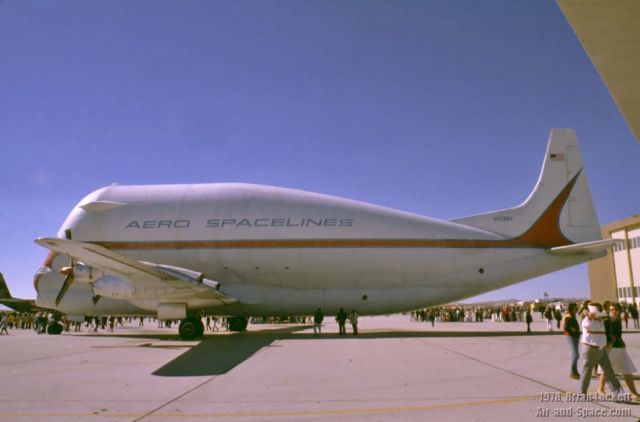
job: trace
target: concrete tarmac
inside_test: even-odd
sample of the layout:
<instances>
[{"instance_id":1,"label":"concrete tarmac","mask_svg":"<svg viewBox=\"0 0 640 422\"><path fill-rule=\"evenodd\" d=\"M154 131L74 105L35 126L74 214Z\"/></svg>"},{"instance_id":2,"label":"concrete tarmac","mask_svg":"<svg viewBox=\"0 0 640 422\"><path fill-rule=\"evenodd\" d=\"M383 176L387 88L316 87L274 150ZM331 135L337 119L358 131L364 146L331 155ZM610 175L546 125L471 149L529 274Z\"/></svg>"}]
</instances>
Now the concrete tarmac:
<instances>
[{"instance_id":1,"label":"concrete tarmac","mask_svg":"<svg viewBox=\"0 0 640 422\"><path fill-rule=\"evenodd\" d=\"M360 336L339 337L333 319L328 317L321 336L314 336L310 325L250 325L247 333L208 333L202 341L178 342L176 330L155 328L129 327L117 329L115 333L66 333L60 336L38 335L30 330L11 330L11 335L0 337L0 421L87 421L183 421L200 420L267 421L369 421L410 420L521 421L558 420L619 421L640 419L640 405L615 403L611 401L571 402L564 392L577 392L580 382L569 378L569 349L565 338L557 331L548 335L545 322L533 322L534 334L526 335L524 323L436 323L435 328L427 323L412 322L408 315L360 318ZM640 368L640 331L626 331L624 336L630 356ZM597 382L592 380L591 391L595 392Z\"/></svg>"}]
</instances>

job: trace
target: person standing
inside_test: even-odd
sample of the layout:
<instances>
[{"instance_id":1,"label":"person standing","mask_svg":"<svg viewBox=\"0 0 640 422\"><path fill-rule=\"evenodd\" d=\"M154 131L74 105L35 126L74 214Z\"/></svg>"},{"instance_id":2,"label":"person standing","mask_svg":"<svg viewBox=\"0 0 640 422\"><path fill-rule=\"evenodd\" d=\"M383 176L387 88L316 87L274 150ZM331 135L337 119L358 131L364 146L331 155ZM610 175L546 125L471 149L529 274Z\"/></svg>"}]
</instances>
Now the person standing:
<instances>
[{"instance_id":1,"label":"person standing","mask_svg":"<svg viewBox=\"0 0 640 422\"><path fill-rule=\"evenodd\" d=\"M529 309L527 309L525 319L527 327L527 333L531 333L531 330L530 326L533 320L532 317L531 313Z\"/></svg>"},{"instance_id":2,"label":"person standing","mask_svg":"<svg viewBox=\"0 0 640 422\"><path fill-rule=\"evenodd\" d=\"M358 326L357 328L358 320L358 315L356 311L354 310L353 309L349 315L349 319L352 326L353 334L354 335L358 335Z\"/></svg>"},{"instance_id":3,"label":"person standing","mask_svg":"<svg viewBox=\"0 0 640 422\"><path fill-rule=\"evenodd\" d=\"M604 324L601 320L602 312L602 306L598 303L590 303L588 307L589 312L586 318L582 322L582 331L581 342L584 346L584 350L583 357L584 363L581 376L581 393L586 394L588 391L589 385L592 375L592 369L597 363L601 366L604 372L605 378L613 394L618 395L622 393L622 388L616 377L605 349L607 342Z\"/></svg>"},{"instance_id":4,"label":"person standing","mask_svg":"<svg viewBox=\"0 0 640 422\"><path fill-rule=\"evenodd\" d=\"M623 317L625 328L625 329L629 329L628 328L629 313L628 309L625 309L623 313Z\"/></svg>"},{"instance_id":5,"label":"person standing","mask_svg":"<svg viewBox=\"0 0 640 422\"><path fill-rule=\"evenodd\" d=\"M9 335L7 328L8 322L8 317L6 313L3 313L0 322L0 334L1 336L3 332Z\"/></svg>"},{"instance_id":6,"label":"person standing","mask_svg":"<svg viewBox=\"0 0 640 422\"><path fill-rule=\"evenodd\" d=\"M557 329L560 330L560 324L562 320L562 316L563 317L560 309L559 308L555 308L554 313L554 317L557 323Z\"/></svg>"},{"instance_id":7,"label":"person standing","mask_svg":"<svg viewBox=\"0 0 640 422\"><path fill-rule=\"evenodd\" d=\"M585 300L581 305L578 310L577 315L576 314L580 326L583 320L588 314L588 305L592 302L589 300Z\"/></svg>"},{"instance_id":8,"label":"person standing","mask_svg":"<svg viewBox=\"0 0 640 422\"><path fill-rule=\"evenodd\" d=\"M640 325L638 317L639 317L639 313L637 307L635 303L632 303L629 307L629 309L630 315L634 322L634 328L640 328Z\"/></svg>"},{"instance_id":9,"label":"person standing","mask_svg":"<svg viewBox=\"0 0 640 422\"><path fill-rule=\"evenodd\" d=\"M622 374L634 401L640 401L640 395L637 391L634 382L633 373L637 370L626 350L626 346L622 338L622 324L620 316L622 308L618 302L610 305L609 311L610 319L605 322L605 329L608 339L608 353L614 372L618 374ZM599 393L604 393L605 377L603 373L600 378Z\"/></svg>"},{"instance_id":10,"label":"person standing","mask_svg":"<svg viewBox=\"0 0 640 422\"><path fill-rule=\"evenodd\" d=\"M37 330L38 334L44 334L46 331L47 322L47 318L44 313L45 312L41 312L38 317L37 322Z\"/></svg>"},{"instance_id":11,"label":"person standing","mask_svg":"<svg viewBox=\"0 0 640 422\"><path fill-rule=\"evenodd\" d=\"M548 306L544 313L544 317L547 321L547 331L552 332L553 330L553 311L551 307L552 306Z\"/></svg>"},{"instance_id":12,"label":"person standing","mask_svg":"<svg viewBox=\"0 0 640 422\"><path fill-rule=\"evenodd\" d=\"M580 329L576 316L577 306L575 303L570 303L566 312L563 317L563 326L564 334L570 347L571 355L570 377L574 379L579 379L580 375L577 368L577 364L579 356L579 351Z\"/></svg>"},{"instance_id":13,"label":"person standing","mask_svg":"<svg viewBox=\"0 0 640 422\"><path fill-rule=\"evenodd\" d=\"M313 320L314 324L313 328L314 332L314 335L318 335L321 334L321 328L324 316L321 308L318 308L314 314L314 318Z\"/></svg>"},{"instance_id":14,"label":"person standing","mask_svg":"<svg viewBox=\"0 0 640 422\"><path fill-rule=\"evenodd\" d=\"M339 328L339 335L346 335L346 331L345 324L347 319L347 315L343 309L344 308L340 308L340 309L336 316L336 320L338 324Z\"/></svg>"}]
</instances>

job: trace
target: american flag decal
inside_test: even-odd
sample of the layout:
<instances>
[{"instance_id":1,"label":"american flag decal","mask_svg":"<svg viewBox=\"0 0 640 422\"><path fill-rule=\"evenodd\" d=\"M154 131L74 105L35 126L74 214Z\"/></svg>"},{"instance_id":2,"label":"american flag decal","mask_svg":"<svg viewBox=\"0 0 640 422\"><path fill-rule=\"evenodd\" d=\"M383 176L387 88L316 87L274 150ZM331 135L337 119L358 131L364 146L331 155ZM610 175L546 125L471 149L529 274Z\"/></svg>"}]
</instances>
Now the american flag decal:
<instances>
[{"instance_id":1,"label":"american flag decal","mask_svg":"<svg viewBox=\"0 0 640 422\"><path fill-rule=\"evenodd\" d=\"M550 158L551 161L564 161L565 159L565 158L564 154L550 154L549 158Z\"/></svg>"}]
</instances>

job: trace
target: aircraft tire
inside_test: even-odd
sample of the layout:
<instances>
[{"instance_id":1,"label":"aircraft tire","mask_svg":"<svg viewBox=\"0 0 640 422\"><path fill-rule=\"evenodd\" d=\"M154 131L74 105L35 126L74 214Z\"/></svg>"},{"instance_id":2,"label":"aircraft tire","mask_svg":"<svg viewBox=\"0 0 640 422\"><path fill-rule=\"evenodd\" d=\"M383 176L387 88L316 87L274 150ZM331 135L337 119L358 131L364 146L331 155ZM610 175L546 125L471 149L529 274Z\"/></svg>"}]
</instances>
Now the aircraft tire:
<instances>
[{"instance_id":1,"label":"aircraft tire","mask_svg":"<svg viewBox=\"0 0 640 422\"><path fill-rule=\"evenodd\" d=\"M228 318L228 323L229 331L236 332L240 332L245 331L248 324L248 319L245 317L241 316L239 317L232 317Z\"/></svg>"},{"instance_id":2,"label":"aircraft tire","mask_svg":"<svg viewBox=\"0 0 640 422\"><path fill-rule=\"evenodd\" d=\"M47 333L50 335L59 335L61 334L63 330L63 326L59 323L55 322L50 324L47 327Z\"/></svg>"},{"instance_id":3,"label":"aircraft tire","mask_svg":"<svg viewBox=\"0 0 640 422\"><path fill-rule=\"evenodd\" d=\"M197 319L193 318L188 318L180 322L179 329L179 335L180 339L185 340L192 340L196 338L198 333L198 323Z\"/></svg>"}]
</instances>

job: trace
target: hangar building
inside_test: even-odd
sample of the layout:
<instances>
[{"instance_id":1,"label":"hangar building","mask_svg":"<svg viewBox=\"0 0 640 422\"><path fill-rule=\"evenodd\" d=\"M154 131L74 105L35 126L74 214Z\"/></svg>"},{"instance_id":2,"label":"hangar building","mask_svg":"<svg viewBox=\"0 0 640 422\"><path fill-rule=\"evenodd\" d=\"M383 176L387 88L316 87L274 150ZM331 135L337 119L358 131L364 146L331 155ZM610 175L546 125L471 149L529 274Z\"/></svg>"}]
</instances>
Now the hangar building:
<instances>
[{"instance_id":1,"label":"hangar building","mask_svg":"<svg viewBox=\"0 0 640 422\"><path fill-rule=\"evenodd\" d=\"M601 302L606 300L640 304L640 215L635 215L625 219L608 224L602 227L603 238L625 239L625 244L610 250L606 257L591 261L588 263L591 299Z\"/></svg>"}]
</instances>

